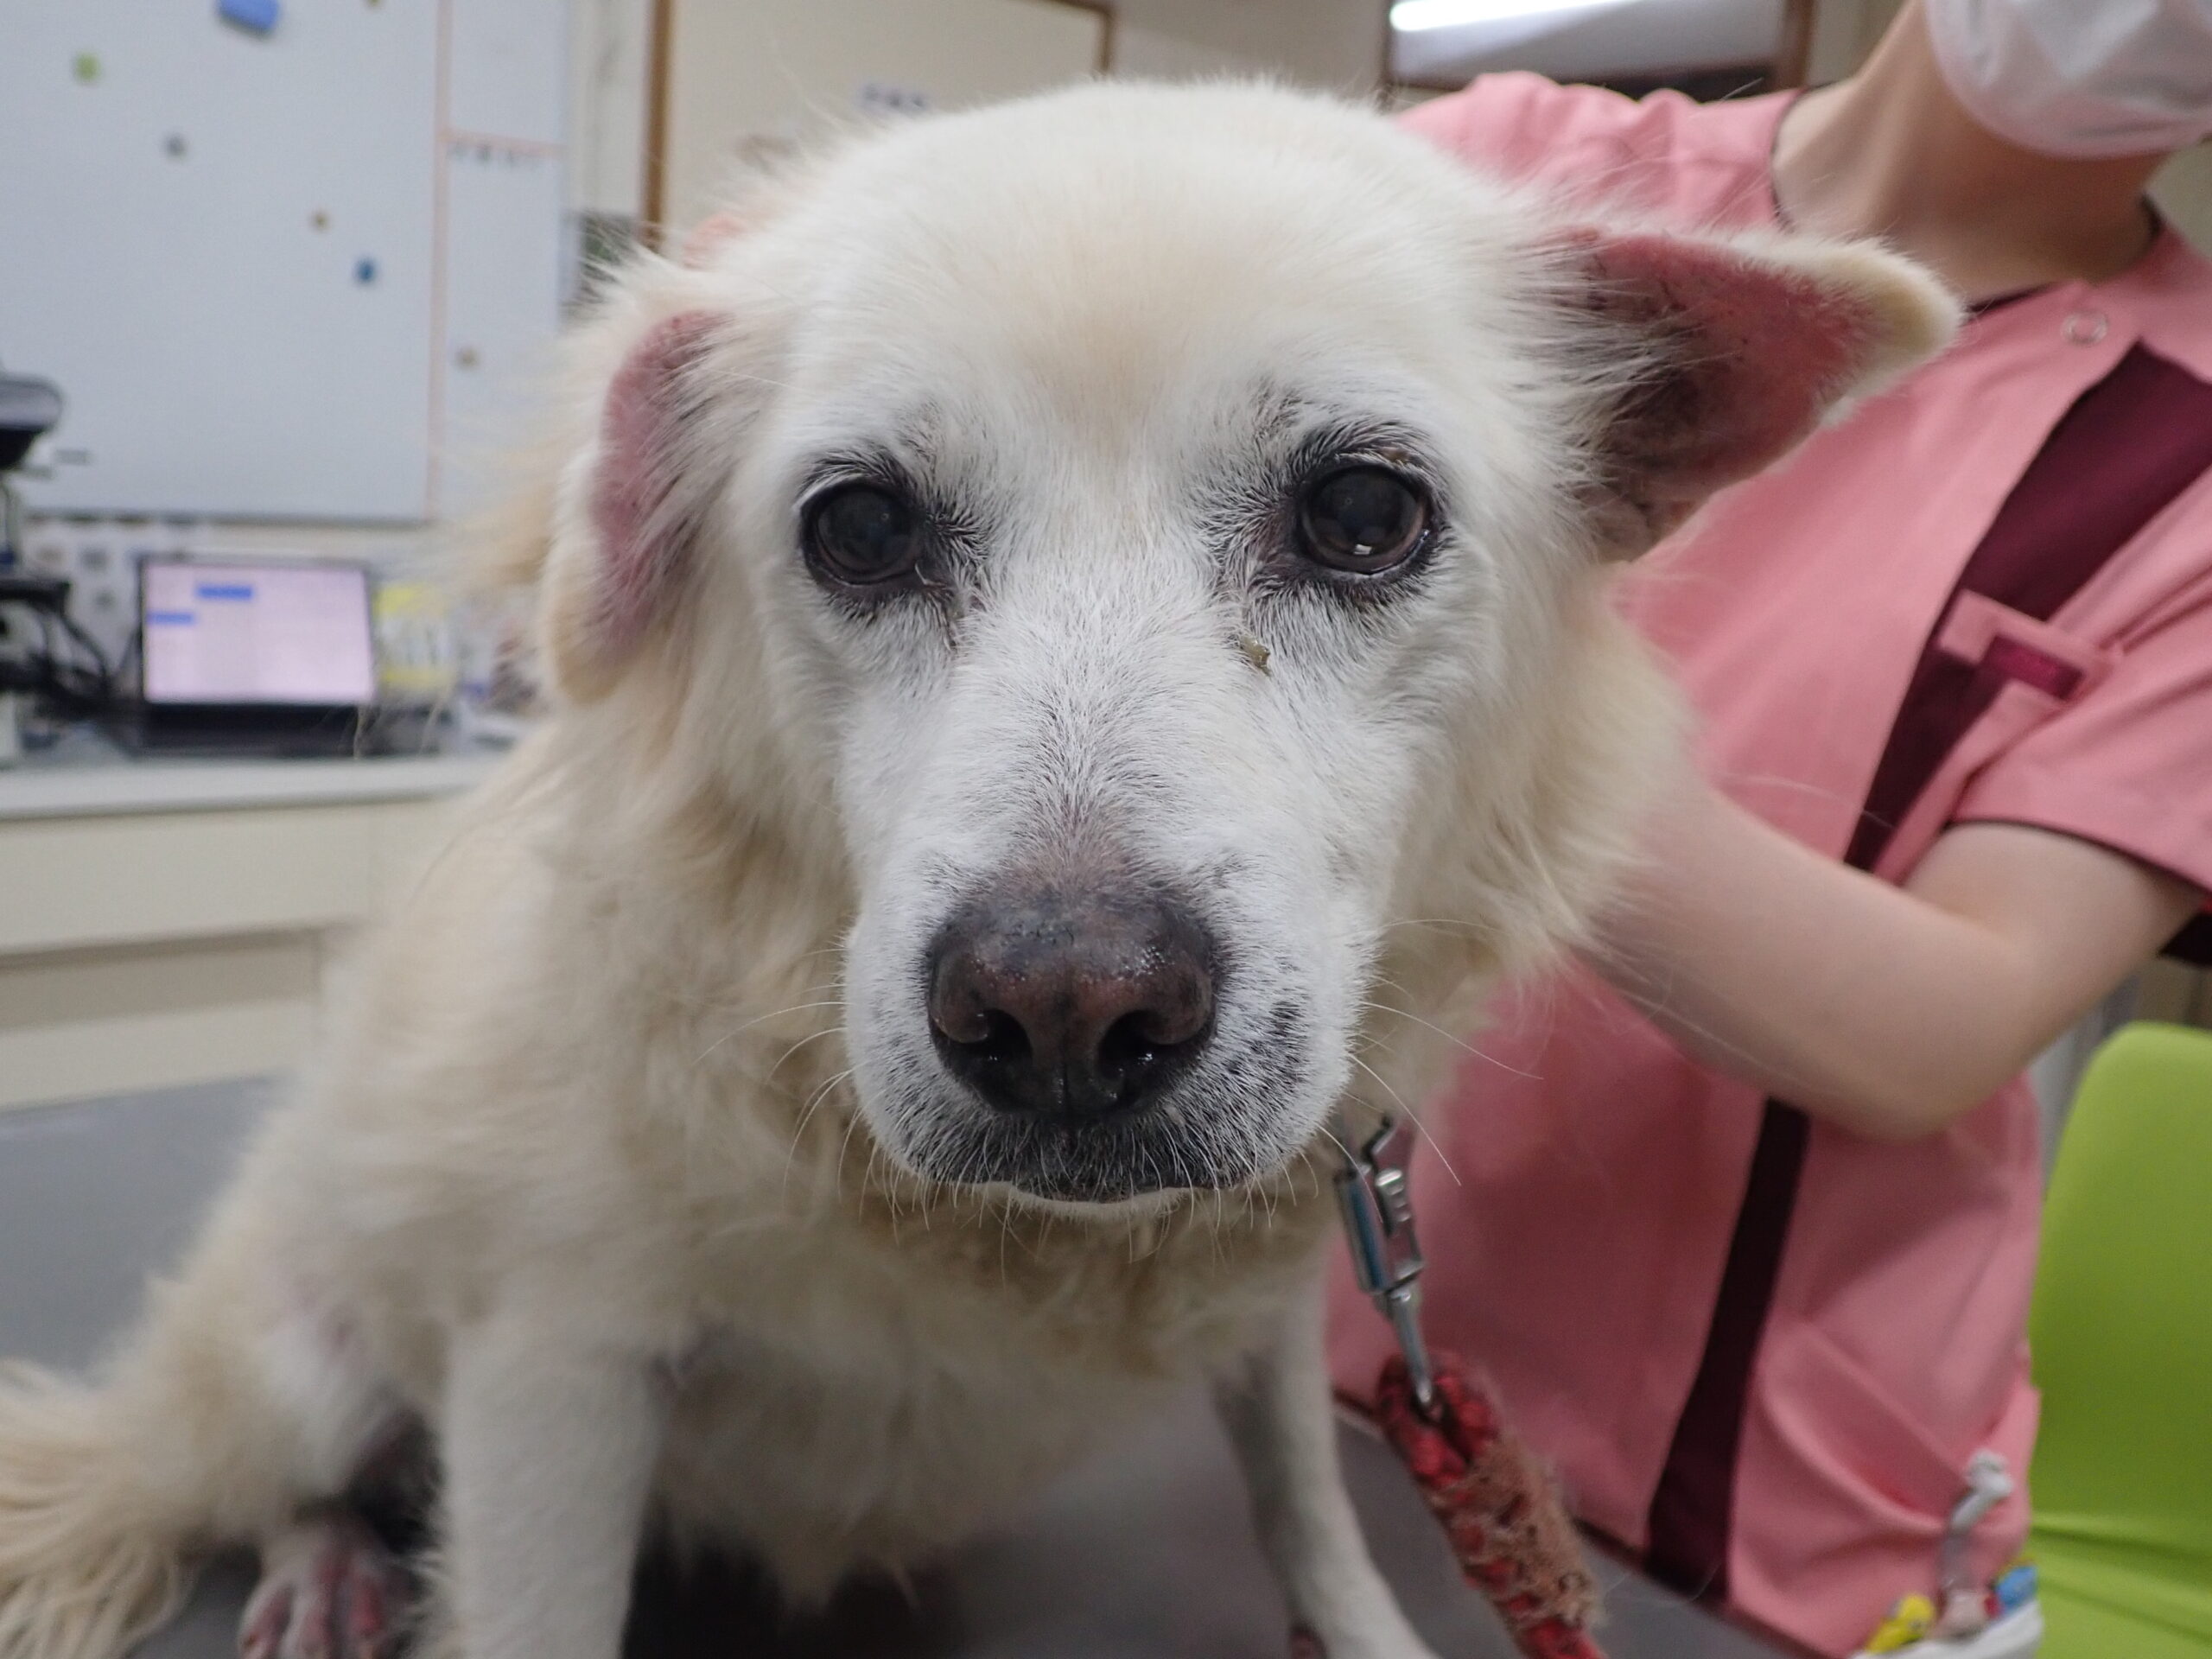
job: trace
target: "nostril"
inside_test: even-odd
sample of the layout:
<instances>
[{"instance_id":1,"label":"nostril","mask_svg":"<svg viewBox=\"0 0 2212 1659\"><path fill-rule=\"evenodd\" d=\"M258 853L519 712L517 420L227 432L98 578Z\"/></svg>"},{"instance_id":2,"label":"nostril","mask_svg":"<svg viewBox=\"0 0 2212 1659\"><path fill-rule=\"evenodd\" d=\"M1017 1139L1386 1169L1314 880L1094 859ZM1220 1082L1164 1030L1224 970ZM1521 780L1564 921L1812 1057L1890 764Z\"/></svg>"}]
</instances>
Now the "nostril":
<instances>
[{"instance_id":1,"label":"nostril","mask_svg":"<svg viewBox=\"0 0 2212 1659\"><path fill-rule=\"evenodd\" d=\"M1125 1016L1115 1021L1103 1034L1098 1048L1097 1063L1102 1072L1117 1084L1152 1065L1159 1057L1160 1045L1150 1032L1151 1021L1141 1013Z\"/></svg>"},{"instance_id":2,"label":"nostril","mask_svg":"<svg viewBox=\"0 0 2212 1659\"><path fill-rule=\"evenodd\" d=\"M999 1009L985 1009L976 1016L973 1037L945 1031L945 1039L974 1062L983 1065L1014 1065L1027 1062L1033 1052L1027 1032L1014 1017Z\"/></svg>"},{"instance_id":3,"label":"nostril","mask_svg":"<svg viewBox=\"0 0 2212 1659\"><path fill-rule=\"evenodd\" d=\"M942 954L931 966L927 1001L928 1016L938 1038L964 1050L971 1046L1003 1041L1002 1024L1013 1021L1013 1016L997 1005L986 974L970 952L956 949Z\"/></svg>"},{"instance_id":4,"label":"nostril","mask_svg":"<svg viewBox=\"0 0 2212 1659\"><path fill-rule=\"evenodd\" d=\"M1210 1014L1195 1021L1151 1009L1140 1009L1116 1019L1104 1032L1098 1046L1097 1063L1102 1072L1118 1082L1198 1048L1210 1030Z\"/></svg>"}]
</instances>

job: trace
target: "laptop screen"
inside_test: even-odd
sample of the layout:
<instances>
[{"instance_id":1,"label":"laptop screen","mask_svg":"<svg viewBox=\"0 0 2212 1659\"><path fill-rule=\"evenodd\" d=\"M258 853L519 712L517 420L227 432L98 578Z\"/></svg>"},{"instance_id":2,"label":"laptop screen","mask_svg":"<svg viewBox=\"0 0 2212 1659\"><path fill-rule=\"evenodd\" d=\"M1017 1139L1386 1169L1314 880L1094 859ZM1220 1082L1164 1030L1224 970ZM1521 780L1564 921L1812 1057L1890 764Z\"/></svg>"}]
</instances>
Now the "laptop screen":
<instances>
[{"instance_id":1,"label":"laptop screen","mask_svg":"<svg viewBox=\"0 0 2212 1659\"><path fill-rule=\"evenodd\" d=\"M370 593L367 570L356 567L283 563L207 563L149 560L141 569L143 696L149 704L311 706L363 706L373 702L376 685Z\"/></svg>"}]
</instances>

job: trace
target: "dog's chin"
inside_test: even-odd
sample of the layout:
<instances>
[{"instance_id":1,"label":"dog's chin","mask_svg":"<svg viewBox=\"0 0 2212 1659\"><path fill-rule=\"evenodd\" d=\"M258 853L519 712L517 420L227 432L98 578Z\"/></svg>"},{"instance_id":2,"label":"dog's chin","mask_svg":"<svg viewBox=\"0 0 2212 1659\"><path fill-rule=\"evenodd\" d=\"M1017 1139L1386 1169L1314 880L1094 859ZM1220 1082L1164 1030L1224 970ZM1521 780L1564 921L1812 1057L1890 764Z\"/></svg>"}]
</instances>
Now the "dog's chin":
<instances>
[{"instance_id":1,"label":"dog's chin","mask_svg":"<svg viewBox=\"0 0 2212 1659\"><path fill-rule=\"evenodd\" d=\"M1160 1189L1109 1202L1086 1202L1042 1197L1007 1185L988 1190L1011 1205L1059 1220L1082 1224L1126 1226L1168 1214L1192 1196L1192 1189Z\"/></svg>"},{"instance_id":2,"label":"dog's chin","mask_svg":"<svg viewBox=\"0 0 2212 1659\"><path fill-rule=\"evenodd\" d=\"M961 1108L944 1115L923 1135L887 1136L887 1149L915 1175L938 1185L970 1189L1061 1217L1123 1219L1166 1210L1191 1194L1213 1192L1256 1181L1279 1169L1301 1141L1281 1146L1262 1131L1255 1131L1250 1146L1226 1147L1194 1135L1157 1111L1126 1121L1076 1125L1045 1124Z\"/></svg>"}]
</instances>

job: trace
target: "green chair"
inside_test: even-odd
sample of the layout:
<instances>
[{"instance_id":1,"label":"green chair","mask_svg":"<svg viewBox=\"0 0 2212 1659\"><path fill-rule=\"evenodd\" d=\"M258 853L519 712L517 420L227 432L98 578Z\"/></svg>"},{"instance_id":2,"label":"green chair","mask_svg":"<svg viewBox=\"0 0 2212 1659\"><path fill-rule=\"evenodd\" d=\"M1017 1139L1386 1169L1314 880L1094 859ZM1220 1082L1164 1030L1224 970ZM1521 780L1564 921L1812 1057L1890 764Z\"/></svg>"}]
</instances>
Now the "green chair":
<instances>
[{"instance_id":1,"label":"green chair","mask_svg":"<svg viewBox=\"0 0 2212 1659\"><path fill-rule=\"evenodd\" d=\"M2097 1052L2085 1076L2055 1165L2031 1323L2035 1379L2044 1393L2040 1435L2031 1472L2035 1517L2031 1541L2048 1630L2038 1659L2212 1659L2212 1033L2152 1023L2124 1027Z\"/></svg>"}]
</instances>

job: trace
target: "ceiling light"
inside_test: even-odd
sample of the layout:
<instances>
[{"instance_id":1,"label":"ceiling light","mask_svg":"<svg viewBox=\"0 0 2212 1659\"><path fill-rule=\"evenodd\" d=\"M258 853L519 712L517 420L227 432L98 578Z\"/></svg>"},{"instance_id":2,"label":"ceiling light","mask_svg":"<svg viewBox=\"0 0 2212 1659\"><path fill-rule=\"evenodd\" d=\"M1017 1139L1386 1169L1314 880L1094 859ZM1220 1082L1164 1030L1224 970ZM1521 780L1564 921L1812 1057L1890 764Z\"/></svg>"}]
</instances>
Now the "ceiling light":
<instances>
[{"instance_id":1,"label":"ceiling light","mask_svg":"<svg viewBox=\"0 0 2212 1659\"><path fill-rule=\"evenodd\" d=\"M1622 0L1396 0L1390 11L1390 25L1398 32L1412 33L1542 16L1622 3Z\"/></svg>"}]
</instances>

